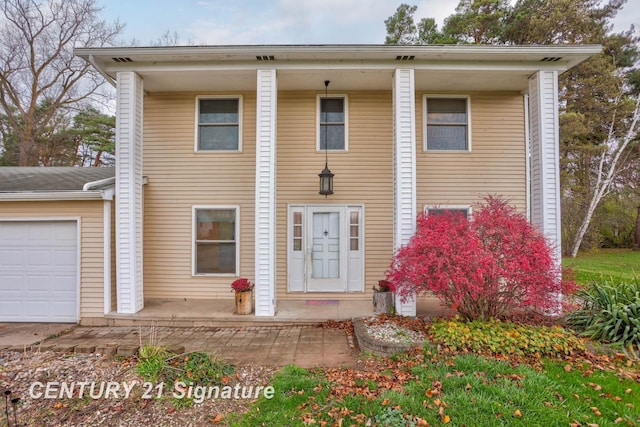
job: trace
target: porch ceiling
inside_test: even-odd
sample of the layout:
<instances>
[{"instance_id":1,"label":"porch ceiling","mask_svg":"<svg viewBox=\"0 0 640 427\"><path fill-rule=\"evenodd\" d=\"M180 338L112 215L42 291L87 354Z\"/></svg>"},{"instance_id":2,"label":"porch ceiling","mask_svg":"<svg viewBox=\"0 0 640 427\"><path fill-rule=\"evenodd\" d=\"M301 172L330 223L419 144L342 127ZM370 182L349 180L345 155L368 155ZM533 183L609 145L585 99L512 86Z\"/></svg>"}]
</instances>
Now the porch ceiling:
<instances>
[{"instance_id":1,"label":"porch ceiling","mask_svg":"<svg viewBox=\"0 0 640 427\"><path fill-rule=\"evenodd\" d=\"M528 86L528 77L535 71L526 69L520 70L459 70L444 69L440 70L415 70L415 90L420 91L438 92L503 91L525 91ZM144 70L139 72L144 81L145 90L151 92L168 92L181 91L196 92L219 91L256 91L256 70L250 70L178 70L168 71ZM332 70L308 69L306 70L277 70L279 91L300 90L311 90L324 91L324 80L331 80L330 91L392 90L393 69L375 70Z\"/></svg>"}]
</instances>

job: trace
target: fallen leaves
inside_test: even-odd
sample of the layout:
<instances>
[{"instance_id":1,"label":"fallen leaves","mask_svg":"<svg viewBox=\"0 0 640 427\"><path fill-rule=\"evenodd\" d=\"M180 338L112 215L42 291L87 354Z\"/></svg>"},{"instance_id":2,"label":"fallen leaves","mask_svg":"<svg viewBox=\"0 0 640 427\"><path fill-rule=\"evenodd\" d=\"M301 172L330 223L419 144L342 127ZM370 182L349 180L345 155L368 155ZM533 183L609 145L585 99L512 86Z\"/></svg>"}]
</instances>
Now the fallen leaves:
<instances>
[{"instance_id":1,"label":"fallen leaves","mask_svg":"<svg viewBox=\"0 0 640 427\"><path fill-rule=\"evenodd\" d=\"M217 424L221 422L223 418L223 415L219 413L214 417L210 417L209 420L209 422L212 424Z\"/></svg>"},{"instance_id":2,"label":"fallen leaves","mask_svg":"<svg viewBox=\"0 0 640 427\"><path fill-rule=\"evenodd\" d=\"M599 391L603 388L599 385L591 382L587 384L588 386L593 388L595 391Z\"/></svg>"}]
</instances>

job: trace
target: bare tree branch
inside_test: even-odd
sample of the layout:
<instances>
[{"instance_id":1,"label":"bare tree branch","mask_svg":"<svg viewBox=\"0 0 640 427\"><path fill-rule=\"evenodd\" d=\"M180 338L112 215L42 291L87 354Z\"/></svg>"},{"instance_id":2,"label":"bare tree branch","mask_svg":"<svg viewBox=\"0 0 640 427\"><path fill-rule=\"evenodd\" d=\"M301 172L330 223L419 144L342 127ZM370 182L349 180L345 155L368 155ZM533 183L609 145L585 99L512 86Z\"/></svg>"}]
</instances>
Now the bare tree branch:
<instances>
[{"instance_id":1,"label":"bare tree branch","mask_svg":"<svg viewBox=\"0 0 640 427\"><path fill-rule=\"evenodd\" d=\"M20 151L19 165L41 165L38 146L51 128L56 128L56 121L75 109L88 98L97 93L105 82L86 62L74 56L73 48L77 46L90 46L101 47L113 45L124 26L117 22L108 24L99 17L100 9L97 0L1 0L0 7L0 114L4 115L18 139ZM46 163L54 161L47 158Z\"/></svg>"}]
</instances>

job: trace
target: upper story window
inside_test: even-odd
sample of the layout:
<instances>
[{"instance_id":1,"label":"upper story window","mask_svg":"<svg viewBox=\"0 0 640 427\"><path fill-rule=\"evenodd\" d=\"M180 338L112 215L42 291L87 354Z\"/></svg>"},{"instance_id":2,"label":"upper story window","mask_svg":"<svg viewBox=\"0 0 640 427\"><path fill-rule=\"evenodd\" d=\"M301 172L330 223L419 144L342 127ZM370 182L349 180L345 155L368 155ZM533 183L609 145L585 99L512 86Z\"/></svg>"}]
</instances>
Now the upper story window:
<instances>
[{"instance_id":1,"label":"upper story window","mask_svg":"<svg viewBox=\"0 0 640 427\"><path fill-rule=\"evenodd\" d=\"M197 124L196 151L241 151L241 146L242 134L241 130L242 114L242 98L238 96L227 96L223 97L197 97Z\"/></svg>"},{"instance_id":2,"label":"upper story window","mask_svg":"<svg viewBox=\"0 0 640 427\"><path fill-rule=\"evenodd\" d=\"M425 150L430 151L470 151L470 126L469 97L463 97L425 96L425 121L426 125L425 140Z\"/></svg>"},{"instance_id":3,"label":"upper story window","mask_svg":"<svg viewBox=\"0 0 640 427\"><path fill-rule=\"evenodd\" d=\"M324 151L326 146L327 150L339 151L347 151L348 147L348 119L347 96L343 95L338 96L333 95L328 97L318 96L318 111L317 148L318 151Z\"/></svg>"}]
</instances>

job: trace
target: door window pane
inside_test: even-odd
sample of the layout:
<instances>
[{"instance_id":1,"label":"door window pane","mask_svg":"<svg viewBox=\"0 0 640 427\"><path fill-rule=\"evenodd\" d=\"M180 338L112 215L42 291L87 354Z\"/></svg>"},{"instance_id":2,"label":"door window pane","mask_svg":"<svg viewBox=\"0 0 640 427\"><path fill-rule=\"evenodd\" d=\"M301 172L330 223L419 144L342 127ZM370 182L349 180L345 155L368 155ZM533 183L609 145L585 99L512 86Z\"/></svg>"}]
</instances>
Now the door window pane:
<instances>
[{"instance_id":1,"label":"door window pane","mask_svg":"<svg viewBox=\"0 0 640 427\"><path fill-rule=\"evenodd\" d=\"M350 211L350 251L358 251L359 249L360 223L359 218L359 211Z\"/></svg>"},{"instance_id":2,"label":"door window pane","mask_svg":"<svg viewBox=\"0 0 640 427\"><path fill-rule=\"evenodd\" d=\"M293 212L293 251L302 251L302 212Z\"/></svg>"}]
</instances>

